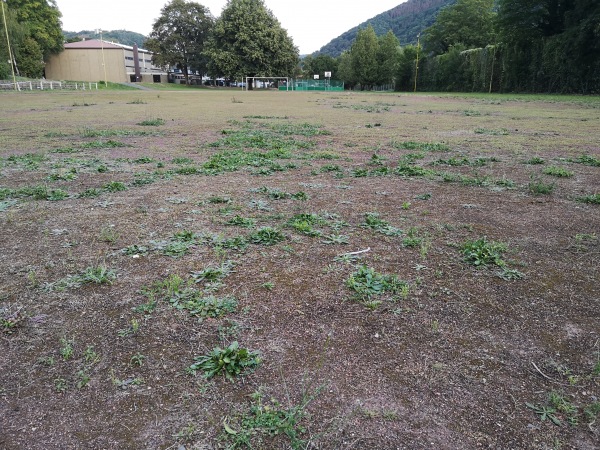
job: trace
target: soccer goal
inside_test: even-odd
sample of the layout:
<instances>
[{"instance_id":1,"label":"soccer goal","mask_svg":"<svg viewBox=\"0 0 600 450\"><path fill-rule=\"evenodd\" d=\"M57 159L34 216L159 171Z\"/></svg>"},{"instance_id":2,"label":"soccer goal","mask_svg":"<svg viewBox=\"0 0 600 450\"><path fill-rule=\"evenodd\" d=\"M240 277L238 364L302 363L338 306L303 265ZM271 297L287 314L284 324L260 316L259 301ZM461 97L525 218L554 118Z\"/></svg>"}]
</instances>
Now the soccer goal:
<instances>
[{"instance_id":1,"label":"soccer goal","mask_svg":"<svg viewBox=\"0 0 600 450\"><path fill-rule=\"evenodd\" d=\"M275 88L279 90L290 90L290 81L289 77L245 77L244 90L249 90L250 85L253 85L255 89L266 89ZM285 86L285 89L282 88Z\"/></svg>"}]
</instances>

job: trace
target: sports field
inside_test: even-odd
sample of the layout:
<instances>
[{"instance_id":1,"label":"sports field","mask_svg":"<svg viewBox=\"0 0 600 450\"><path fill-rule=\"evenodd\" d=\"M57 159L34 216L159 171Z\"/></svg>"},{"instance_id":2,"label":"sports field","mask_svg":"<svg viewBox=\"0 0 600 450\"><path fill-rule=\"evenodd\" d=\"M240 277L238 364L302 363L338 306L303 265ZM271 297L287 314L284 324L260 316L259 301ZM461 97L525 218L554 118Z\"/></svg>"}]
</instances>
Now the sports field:
<instances>
[{"instance_id":1,"label":"sports field","mask_svg":"<svg viewBox=\"0 0 600 450\"><path fill-rule=\"evenodd\" d=\"M600 443L600 97L505 96L339 92L257 92L182 89L177 91L0 92L0 448L57 449L61 448L454 449L461 448L593 449Z\"/></svg>"}]
</instances>

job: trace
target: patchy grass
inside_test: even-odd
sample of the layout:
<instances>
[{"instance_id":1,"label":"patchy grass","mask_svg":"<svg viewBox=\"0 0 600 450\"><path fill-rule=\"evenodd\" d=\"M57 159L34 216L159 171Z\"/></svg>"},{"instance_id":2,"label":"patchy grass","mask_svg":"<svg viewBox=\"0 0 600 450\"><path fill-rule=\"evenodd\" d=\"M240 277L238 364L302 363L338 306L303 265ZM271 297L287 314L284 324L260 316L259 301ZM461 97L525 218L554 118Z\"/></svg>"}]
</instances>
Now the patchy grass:
<instances>
[{"instance_id":1,"label":"patchy grass","mask_svg":"<svg viewBox=\"0 0 600 450\"><path fill-rule=\"evenodd\" d=\"M8 414L0 414L0 447L13 448L283 448L596 448L598 415L600 351L596 342L598 226L600 222L597 126L600 101L594 97L451 94L250 92L220 88L183 88L186 92L102 90L85 94L89 107L70 107L82 101L81 93L2 93L3 128L0 156L0 228L1 232L0 353L8 370L0 371L0 399ZM137 125L158 116L165 124Z\"/></svg>"},{"instance_id":2,"label":"patchy grass","mask_svg":"<svg viewBox=\"0 0 600 450\"><path fill-rule=\"evenodd\" d=\"M572 162L595 167L600 167L600 157L598 157L590 155L582 155L577 158L569 160Z\"/></svg>"},{"instance_id":3,"label":"patchy grass","mask_svg":"<svg viewBox=\"0 0 600 450\"><path fill-rule=\"evenodd\" d=\"M346 285L354 294L357 299L368 304L370 307L374 303L367 303L375 296L380 296L386 293L392 294L399 293L401 289L407 286L406 282L402 281L395 275L387 275L376 272L374 269L365 265L360 265L356 271L352 273L346 281Z\"/></svg>"},{"instance_id":4,"label":"patchy grass","mask_svg":"<svg viewBox=\"0 0 600 450\"><path fill-rule=\"evenodd\" d=\"M500 242L488 241L486 237L485 237L472 241L468 241L463 244L461 248L465 261L477 267L482 267L490 264L494 264L498 266L504 266L505 264L501 257L507 249L507 245Z\"/></svg>"},{"instance_id":5,"label":"patchy grass","mask_svg":"<svg viewBox=\"0 0 600 450\"><path fill-rule=\"evenodd\" d=\"M568 170L563 167L553 166L549 166L542 171L544 174L562 178L566 178L571 177L575 174L573 172Z\"/></svg>"},{"instance_id":6,"label":"patchy grass","mask_svg":"<svg viewBox=\"0 0 600 450\"><path fill-rule=\"evenodd\" d=\"M532 177L531 181L529 182L528 187L529 192L535 195L548 195L552 193L556 187L556 183L550 183L536 177Z\"/></svg>"},{"instance_id":7,"label":"patchy grass","mask_svg":"<svg viewBox=\"0 0 600 450\"><path fill-rule=\"evenodd\" d=\"M450 151L449 145L439 142L424 142L406 141L400 142L396 141L392 141L391 144L392 148L401 149L415 150L427 152L446 152Z\"/></svg>"},{"instance_id":8,"label":"patchy grass","mask_svg":"<svg viewBox=\"0 0 600 450\"><path fill-rule=\"evenodd\" d=\"M591 194L589 195L581 196L576 199L578 202L592 204L600 204L600 194Z\"/></svg>"},{"instance_id":9,"label":"patchy grass","mask_svg":"<svg viewBox=\"0 0 600 450\"><path fill-rule=\"evenodd\" d=\"M158 118L154 119L147 119L141 122L137 123L137 125L144 126L160 126L165 124L165 120L161 118Z\"/></svg>"},{"instance_id":10,"label":"patchy grass","mask_svg":"<svg viewBox=\"0 0 600 450\"><path fill-rule=\"evenodd\" d=\"M209 354L200 356L195 358L195 362L187 369L188 373L195 375L197 371L201 371L204 377L208 379L222 373L228 380L233 381L235 377L240 375L248 369L256 367L262 362L258 352L249 350L245 348L240 348L238 342L234 341L226 348L215 347Z\"/></svg>"},{"instance_id":11,"label":"patchy grass","mask_svg":"<svg viewBox=\"0 0 600 450\"><path fill-rule=\"evenodd\" d=\"M90 266L80 273L73 275L69 275L53 283L46 283L45 289L49 291L62 291L69 289L78 288L85 284L111 284L115 280L117 276L114 270L102 265L97 266Z\"/></svg>"},{"instance_id":12,"label":"patchy grass","mask_svg":"<svg viewBox=\"0 0 600 450\"><path fill-rule=\"evenodd\" d=\"M245 447L251 448L264 445L273 436L285 437L290 448L295 449L307 448L307 440L304 436L307 431L306 426L302 424L303 420L307 415L306 407L314 400L315 395L311 396L305 395L300 403L286 407L274 397L266 398L264 392L260 389L251 395L252 401L246 410L235 414L234 418L230 421L224 420L223 427L222 440L228 443L232 448Z\"/></svg>"}]
</instances>

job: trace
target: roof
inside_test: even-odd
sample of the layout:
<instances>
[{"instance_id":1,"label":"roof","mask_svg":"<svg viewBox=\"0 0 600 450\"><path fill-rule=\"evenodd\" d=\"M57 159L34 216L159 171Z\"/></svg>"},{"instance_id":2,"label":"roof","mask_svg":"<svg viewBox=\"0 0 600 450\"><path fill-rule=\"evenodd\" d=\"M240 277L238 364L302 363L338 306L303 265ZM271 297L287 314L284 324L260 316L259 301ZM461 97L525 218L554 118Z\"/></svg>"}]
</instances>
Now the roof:
<instances>
[{"instance_id":1,"label":"roof","mask_svg":"<svg viewBox=\"0 0 600 450\"><path fill-rule=\"evenodd\" d=\"M106 41L102 41L95 39L90 39L82 41L64 44L64 48L67 49L120 49L133 50L133 47L113 42ZM149 50L138 48L139 53L145 53L152 54Z\"/></svg>"},{"instance_id":2,"label":"roof","mask_svg":"<svg viewBox=\"0 0 600 450\"><path fill-rule=\"evenodd\" d=\"M64 44L64 49L102 49L100 48L109 49L120 49L124 47L115 44L104 41L94 39L90 39L92 40L87 40L69 43Z\"/></svg>"}]
</instances>

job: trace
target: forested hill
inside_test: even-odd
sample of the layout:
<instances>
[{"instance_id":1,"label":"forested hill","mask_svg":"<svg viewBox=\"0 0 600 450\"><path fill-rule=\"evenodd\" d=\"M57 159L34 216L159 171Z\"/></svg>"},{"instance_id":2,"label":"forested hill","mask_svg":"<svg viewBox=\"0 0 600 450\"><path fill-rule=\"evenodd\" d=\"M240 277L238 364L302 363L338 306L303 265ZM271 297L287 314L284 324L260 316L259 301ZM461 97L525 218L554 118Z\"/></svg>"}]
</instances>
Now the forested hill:
<instances>
[{"instance_id":1,"label":"forested hill","mask_svg":"<svg viewBox=\"0 0 600 450\"><path fill-rule=\"evenodd\" d=\"M144 41L146 40L146 36L139 33L123 30L114 30L110 31L103 31L102 36L103 40L119 43L124 45L133 46L135 42L139 46L137 47L143 48ZM77 32L62 31L66 41L69 42L79 41L84 39L100 39L100 34L99 34L92 30L84 30Z\"/></svg>"},{"instance_id":2,"label":"forested hill","mask_svg":"<svg viewBox=\"0 0 600 450\"><path fill-rule=\"evenodd\" d=\"M416 44L418 34L434 23L436 15L441 8L453 4L457 0L409 0L392 9L376 16L368 20L337 37L320 49L317 53L326 54L335 57L339 56L342 52L349 49L356 37L358 30L367 27L370 22L378 36L386 33L391 29L398 38L402 45L411 44Z\"/></svg>"}]
</instances>

